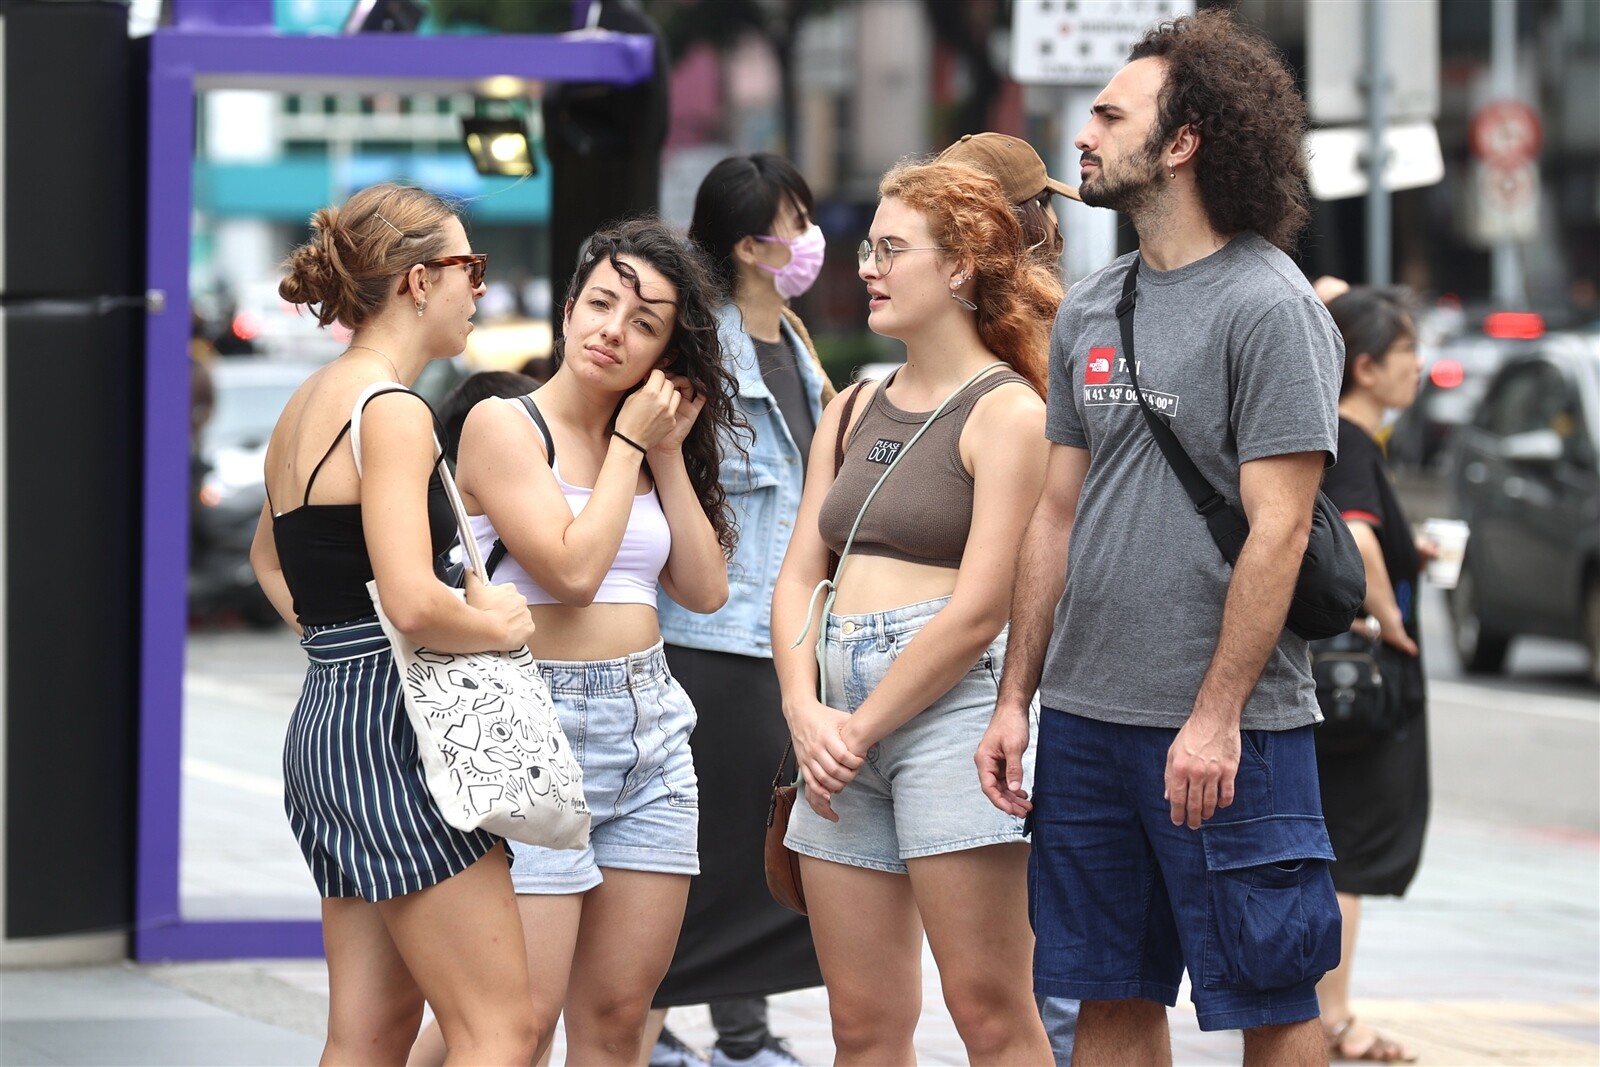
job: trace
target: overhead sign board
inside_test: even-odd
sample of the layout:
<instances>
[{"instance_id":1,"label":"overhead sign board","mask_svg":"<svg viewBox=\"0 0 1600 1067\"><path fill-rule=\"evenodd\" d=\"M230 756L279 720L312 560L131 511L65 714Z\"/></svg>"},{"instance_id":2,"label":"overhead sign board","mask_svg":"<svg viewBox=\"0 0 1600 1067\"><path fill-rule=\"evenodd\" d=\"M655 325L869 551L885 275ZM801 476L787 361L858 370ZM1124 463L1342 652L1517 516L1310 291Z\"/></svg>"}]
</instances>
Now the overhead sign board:
<instances>
[{"instance_id":1,"label":"overhead sign board","mask_svg":"<svg viewBox=\"0 0 1600 1067\"><path fill-rule=\"evenodd\" d=\"M1363 126L1315 130L1307 136L1306 144L1311 191L1318 200L1337 200L1366 194L1369 184L1367 157L1371 135ZM1439 139L1433 122L1423 121L1389 126L1383 139L1386 154L1383 175L1384 187L1390 191L1434 185L1443 179L1444 167Z\"/></svg>"},{"instance_id":2,"label":"overhead sign board","mask_svg":"<svg viewBox=\"0 0 1600 1067\"><path fill-rule=\"evenodd\" d=\"M1366 0L1362 4L1344 0L1307 0L1307 103L1313 121L1332 125L1366 121L1367 109L1366 79L1368 50L1365 35L1365 20L1369 11L1383 18L1384 45L1383 77L1388 90L1386 111L1392 122L1439 117L1440 39L1438 0Z\"/></svg>"},{"instance_id":3,"label":"overhead sign board","mask_svg":"<svg viewBox=\"0 0 1600 1067\"><path fill-rule=\"evenodd\" d=\"M1012 79L1026 83L1102 86L1126 63L1129 49L1154 23L1194 13L1194 0L1015 0L1013 7L1011 47Z\"/></svg>"}]
</instances>

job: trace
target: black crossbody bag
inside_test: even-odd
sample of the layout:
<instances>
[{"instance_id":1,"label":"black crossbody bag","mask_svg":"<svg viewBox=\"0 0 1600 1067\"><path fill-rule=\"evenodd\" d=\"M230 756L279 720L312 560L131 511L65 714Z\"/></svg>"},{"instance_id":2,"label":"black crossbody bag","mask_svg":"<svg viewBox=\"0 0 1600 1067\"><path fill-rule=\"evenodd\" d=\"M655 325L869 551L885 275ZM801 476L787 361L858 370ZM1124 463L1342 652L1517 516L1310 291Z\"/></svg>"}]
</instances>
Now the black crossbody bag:
<instances>
[{"instance_id":1,"label":"black crossbody bag","mask_svg":"<svg viewBox=\"0 0 1600 1067\"><path fill-rule=\"evenodd\" d=\"M1311 531L1286 621L1287 628L1307 641L1330 637L1347 631L1361 610L1365 596L1364 566L1357 547L1339 511L1319 489L1313 510ZM1116 308L1123 350L1135 394L1157 444L1205 522L1216 545L1230 566L1235 564L1249 531L1247 517L1216 491L1194 463L1169 425L1155 414L1144 397L1138 381L1133 334L1133 314L1137 299L1137 255L1126 274L1121 298Z\"/></svg>"}]
</instances>

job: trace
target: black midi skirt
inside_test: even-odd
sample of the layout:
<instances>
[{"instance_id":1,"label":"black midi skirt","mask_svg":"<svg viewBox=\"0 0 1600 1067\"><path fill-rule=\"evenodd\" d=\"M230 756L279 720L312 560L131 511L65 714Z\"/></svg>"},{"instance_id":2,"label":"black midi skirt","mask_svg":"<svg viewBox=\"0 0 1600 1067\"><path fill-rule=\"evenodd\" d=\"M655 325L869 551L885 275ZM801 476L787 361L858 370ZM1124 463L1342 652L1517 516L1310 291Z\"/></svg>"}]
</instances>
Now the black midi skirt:
<instances>
[{"instance_id":1,"label":"black midi skirt","mask_svg":"<svg viewBox=\"0 0 1600 1067\"><path fill-rule=\"evenodd\" d=\"M766 886L764 860L765 819L772 779L788 736L775 669L772 660L666 645L666 655L671 671L693 702L699 719L690 741L699 784L701 873L692 880L682 931L671 966L656 995L655 1008L690 1005L789 991L822 985L807 918L774 904Z\"/></svg>"},{"instance_id":2,"label":"black midi skirt","mask_svg":"<svg viewBox=\"0 0 1600 1067\"><path fill-rule=\"evenodd\" d=\"M1379 737L1367 748L1331 754L1318 746L1318 768L1325 821L1336 859L1330 869L1337 892L1358 895L1403 895L1416 873L1420 861L1430 808L1429 762L1426 711L1419 707L1414 711L1403 733Z\"/></svg>"}]
</instances>

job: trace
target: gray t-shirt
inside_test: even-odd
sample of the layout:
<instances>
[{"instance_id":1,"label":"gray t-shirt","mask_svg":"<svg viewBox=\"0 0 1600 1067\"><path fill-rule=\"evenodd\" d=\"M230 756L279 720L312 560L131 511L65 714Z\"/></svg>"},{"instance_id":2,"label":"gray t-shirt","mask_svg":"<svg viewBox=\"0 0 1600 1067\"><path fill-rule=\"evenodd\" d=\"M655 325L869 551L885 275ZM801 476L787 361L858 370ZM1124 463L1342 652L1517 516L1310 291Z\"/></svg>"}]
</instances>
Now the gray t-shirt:
<instances>
[{"instance_id":1,"label":"gray t-shirt","mask_svg":"<svg viewBox=\"0 0 1600 1067\"><path fill-rule=\"evenodd\" d=\"M1052 331L1047 436L1056 443L1089 449L1090 463L1071 534L1067 578L1043 672L1040 701L1048 707L1103 721L1170 728L1185 724L1219 637L1224 602L1232 572L1154 439L1130 387L1115 310L1132 254L1071 287ZM1134 329L1141 387L1155 410L1172 414L1171 427L1208 481L1237 507L1240 463L1276 455L1314 451L1337 452L1337 403L1344 347L1330 316L1293 262L1263 238L1247 232L1205 259L1166 273L1140 266ZM1244 729L1284 730L1319 721L1306 642L1285 629L1242 713Z\"/></svg>"}]
</instances>

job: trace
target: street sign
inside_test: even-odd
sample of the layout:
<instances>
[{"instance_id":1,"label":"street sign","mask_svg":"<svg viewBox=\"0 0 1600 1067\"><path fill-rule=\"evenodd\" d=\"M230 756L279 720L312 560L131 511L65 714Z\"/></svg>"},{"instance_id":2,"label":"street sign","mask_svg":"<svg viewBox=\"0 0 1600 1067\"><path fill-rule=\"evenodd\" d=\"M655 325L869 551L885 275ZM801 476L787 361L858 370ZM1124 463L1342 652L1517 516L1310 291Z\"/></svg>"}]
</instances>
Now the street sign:
<instances>
[{"instance_id":1,"label":"street sign","mask_svg":"<svg viewBox=\"0 0 1600 1067\"><path fill-rule=\"evenodd\" d=\"M1542 125L1536 112L1521 100L1503 99L1487 103L1474 114L1469 127L1469 143L1475 156L1492 167L1507 169L1517 168L1536 159L1542 144Z\"/></svg>"},{"instance_id":2,"label":"street sign","mask_svg":"<svg viewBox=\"0 0 1600 1067\"><path fill-rule=\"evenodd\" d=\"M1194 0L1014 0L1011 42L1012 77L1018 82L1031 83L1102 86L1126 63L1128 50L1154 23L1194 13Z\"/></svg>"},{"instance_id":3,"label":"street sign","mask_svg":"<svg viewBox=\"0 0 1600 1067\"><path fill-rule=\"evenodd\" d=\"M1314 197L1326 201L1365 195L1369 186L1367 156L1370 146L1370 132L1364 127L1342 127L1311 131L1306 139L1310 186ZM1383 185L1390 191L1436 185L1444 177L1444 165L1437 131L1430 120L1389 126L1384 136L1385 158Z\"/></svg>"},{"instance_id":4,"label":"street sign","mask_svg":"<svg viewBox=\"0 0 1600 1067\"><path fill-rule=\"evenodd\" d=\"M1367 110L1365 84L1367 52L1363 26L1367 4L1376 0L1309 0L1307 7L1307 93L1309 112L1314 121L1332 125L1365 122ZM1380 8L1387 45L1384 51L1384 78L1388 88L1387 112L1391 122L1439 117L1439 0L1385 0Z\"/></svg>"},{"instance_id":5,"label":"street sign","mask_svg":"<svg viewBox=\"0 0 1600 1067\"><path fill-rule=\"evenodd\" d=\"M1473 166L1476 191L1473 225L1474 236L1484 244L1531 241L1539 236L1540 182L1537 164L1530 161L1513 167L1503 167L1480 163Z\"/></svg>"}]
</instances>

